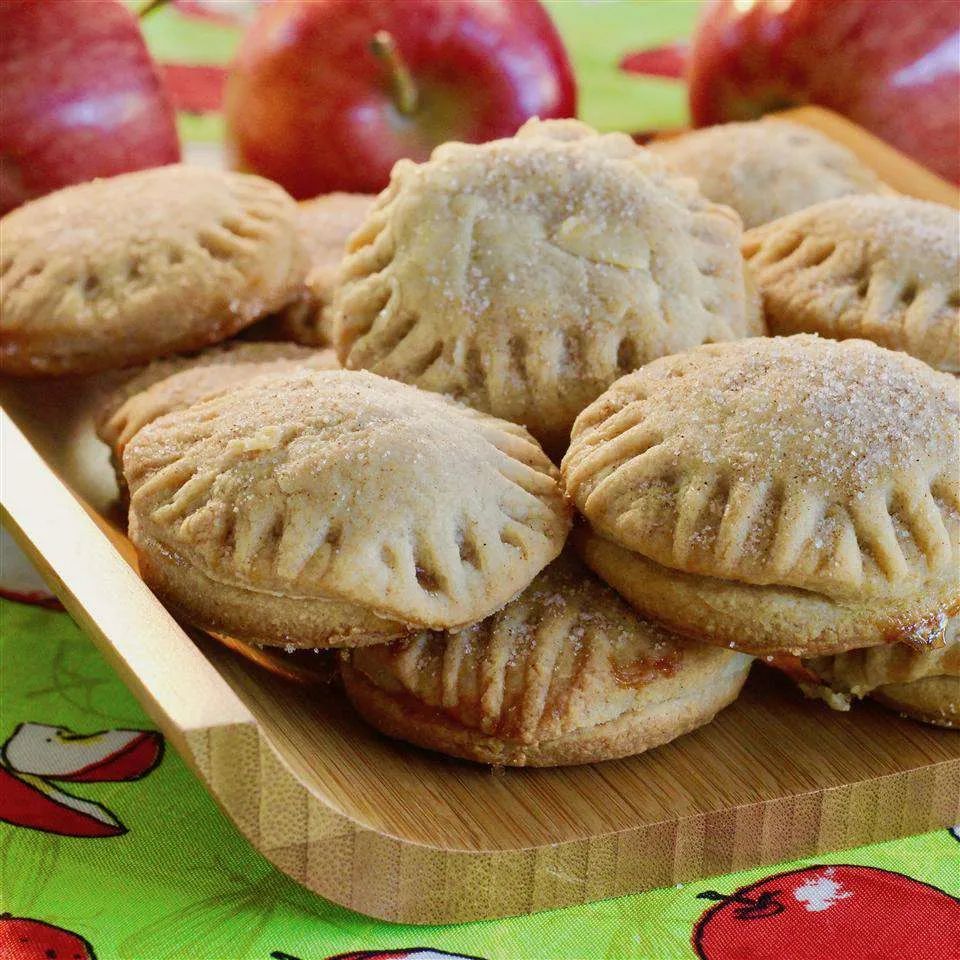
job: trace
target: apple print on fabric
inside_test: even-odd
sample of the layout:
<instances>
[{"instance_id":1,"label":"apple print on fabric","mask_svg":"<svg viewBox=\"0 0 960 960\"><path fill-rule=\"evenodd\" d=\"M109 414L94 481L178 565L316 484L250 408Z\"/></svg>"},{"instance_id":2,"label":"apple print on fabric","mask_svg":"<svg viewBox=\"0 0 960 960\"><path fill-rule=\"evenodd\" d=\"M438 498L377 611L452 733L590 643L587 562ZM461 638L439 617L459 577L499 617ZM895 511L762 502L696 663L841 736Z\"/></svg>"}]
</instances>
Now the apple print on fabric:
<instances>
[{"instance_id":1,"label":"apple print on fabric","mask_svg":"<svg viewBox=\"0 0 960 960\"><path fill-rule=\"evenodd\" d=\"M45 582L5 528L0 528L0 597L18 602L38 605L51 609L62 609L62 605L50 591Z\"/></svg>"},{"instance_id":2,"label":"apple print on fabric","mask_svg":"<svg viewBox=\"0 0 960 960\"><path fill-rule=\"evenodd\" d=\"M634 51L624 55L619 62L620 69L626 72L646 76L659 77L678 80L682 78L687 62L688 46L686 42L679 41L661 46Z\"/></svg>"},{"instance_id":3,"label":"apple print on fabric","mask_svg":"<svg viewBox=\"0 0 960 960\"><path fill-rule=\"evenodd\" d=\"M700 960L881 960L946 960L960 957L960 901L935 887L894 872L872 867L849 865L820 865L776 874L726 895L707 890L697 897L718 901L703 914L693 931L692 944Z\"/></svg>"},{"instance_id":4,"label":"apple print on fabric","mask_svg":"<svg viewBox=\"0 0 960 960\"><path fill-rule=\"evenodd\" d=\"M66 791L50 781L71 783L123 782L141 779L158 765L163 755L164 740L158 732L138 730L112 730L82 735L66 729L35 723L21 723L0 750L0 821L49 833L77 837L109 837L124 834L127 829L114 814L101 804Z\"/></svg>"},{"instance_id":5,"label":"apple print on fabric","mask_svg":"<svg viewBox=\"0 0 960 960\"><path fill-rule=\"evenodd\" d=\"M93 948L86 939L70 931L38 920L12 916L8 913L0 914L0 958L6 960L97 960Z\"/></svg>"},{"instance_id":6,"label":"apple print on fabric","mask_svg":"<svg viewBox=\"0 0 960 960\"><path fill-rule=\"evenodd\" d=\"M450 953L430 948L409 948L392 951L364 951L342 954L329 958L329 960L445 960L482 960L482 958L456 953Z\"/></svg>"}]
</instances>

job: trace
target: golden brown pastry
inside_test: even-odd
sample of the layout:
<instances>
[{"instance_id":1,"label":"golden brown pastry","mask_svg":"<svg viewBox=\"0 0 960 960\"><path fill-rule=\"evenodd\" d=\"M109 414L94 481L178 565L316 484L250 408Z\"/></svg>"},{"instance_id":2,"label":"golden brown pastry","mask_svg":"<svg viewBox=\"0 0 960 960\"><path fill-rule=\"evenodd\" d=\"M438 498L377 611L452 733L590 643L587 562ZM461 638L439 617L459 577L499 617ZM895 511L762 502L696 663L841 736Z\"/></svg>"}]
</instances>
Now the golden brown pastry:
<instances>
[{"instance_id":1,"label":"golden brown pastry","mask_svg":"<svg viewBox=\"0 0 960 960\"><path fill-rule=\"evenodd\" d=\"M752 228L821 202L846 195L885 192L886 188L872 170L864 165L850 150L810 127L782 120L765 119L760 121L717 125L651 144L650 148L681 174L695 178L704 196L715 202L728 205L740 214L745 228Z\"/></svg>"},{"instance_id":2,"label":"golden brown pastry","mask_svg":"<svg viewBox=\"0 0 960 960\"><path fill-rule=\"evenodd\" d=\"M296 204L279 186L259 177L190 166L172 165L71 186L31 202L7 214L0 225L3 234L0 366L6 375L31 376L84 373L142 363L170 353L195 350L224 339L293 299L304 280L307 263L296 232Z\"/></svg>"},{"instance_id":3,"label":"golden brown pastry","mask_svg":"<svg viewBox=\"0 0 960 960\"><path fill-rule=\"evenodd\" d=\"M706 346L657 361L617 382L578 418L562 470L565 489L593 529L579 537L586 562L641 611L685 634L758 652L830 653L892 641L933 642L942 631L943 616L956 612L960 482L957 381L910 357L857 340L838 342L803 335Z\"/></svg>"},{"instance_id":4,"label":"golden brown pastry","mask_svg":"<svg viewBox=\"0 0 960 960\"><path fill-rule=\"evenodd\" d=\"M311 647L350 645L399 637L421 629L454 629L484 618L515 596L562 548L571 520L551 462L523 429L429 393L363 372L303 371L259 376L246 385L162 417L137 431L126 447L122 464L130 492L130 532L145 580L170 607L195 625L254 642Z\"/></svg>"},{"instance_id":5,"label":"golden brown pastry","mask_svg":"<svg viewBox=\"0 0 960 960\"><path fill-rule=\"evenodd\" d=\"M344 255L346 242L351 233L358 228L372 207L375 197L370 195L337 192L298 203L297 229L309 259L309 271L300 295L278 315L279 331L285 337L308 346L323 346L333 342L333 319L331 307L337 272Z\"/></svg>"},{"instance_id":6,"label":"golden brown pastry","mask_svg":"<svg viewBox=\"0 0 960 960\"><path fill-rule=\"evenodd\" d=\"M960 214L948 206L902 197L859 196L824 203L747 233L743 250L761 292L770 331L777 334L811 332L838 339L862 337L894 350L903 350L939 369L960 372Z\"/></svg>"},{"instance_id":7,"label":"golden brown pastry","mask_svg":"<svg viewBox=\"0 0 960 960\"><path fill-rule=\"evenodd\" d=\"M519 597L482 622L455 633L424 633L391 645L370 646L342 653L341 669L347 693L359 712L381 732L440 752L485 763L540 766L585 763L636 754L666 742L705 723L737 696L750 668L750 657L680 638L638 617L616 594L597 579L567 550L540 574Z\"/></svg>"},{"instance_id":8,"label":"golden brown pastry","mask_svg":"<svg viewBox=\"0 0 960 960\"><path fill-rule=\"evenodd\" d=\"M402 160L363 226L351 238L334 303L337 350L344 367L365 369L460 399L474 407L523 424L552 451L564 449L574 417L615 379L654 358L709 341L728 340L762 332L757 305L748 287L738 249L741 225L734 212L703 199L693 181L669 174L662 162L623 134L600 135L577 121L529 121L514 138L478 145L444 144L422 165Z\"/></svg>"},{"instance_id":9,"label":"golden brown pastry","mask_svg":"<svg viewBox=\"0 0 960 960\"><path fill-rule=\"evenodd\" d=\"M813 676L799 685L808 695L822 698L836 709L849 710L851 698L868 696L897 711L932 724L949 727L960 724L960 618L953 618L945 626L944 646L920 651L902 643L851 651L832 656L813 658L802 661L802 668Z\"/></svg>"},{"instance_id":10,"label":"golden brown pastry","mask_svg":"<svg viewBox=\"0 0 960 960\"><path fill-rule=\"evenodd\" d=\"M190 356L178 356L155 361L136 371L106 397L96 419L97 434L111 449L112 458L122 486L122 459L125 446L136 431L163 415L244 384L260 374L308 368L313 369L337 369L339 365L332 350L315 350L289 343L231 341Z\"/></svg>"}]
</instances>

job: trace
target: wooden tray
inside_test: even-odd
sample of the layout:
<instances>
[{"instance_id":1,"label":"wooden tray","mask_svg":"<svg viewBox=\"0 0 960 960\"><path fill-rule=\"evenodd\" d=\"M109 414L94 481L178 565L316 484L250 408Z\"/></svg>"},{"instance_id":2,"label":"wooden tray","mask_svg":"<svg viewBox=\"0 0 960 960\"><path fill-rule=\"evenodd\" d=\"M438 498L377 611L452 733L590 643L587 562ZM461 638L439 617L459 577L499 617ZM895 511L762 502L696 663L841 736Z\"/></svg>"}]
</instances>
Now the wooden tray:
<instances>
[{"instance_id":1,"label":"wooden tray","mask_svg":"<svg viewBox=\"0 0 960 960\"><path fill-rule=\"evenodd\" d=\"M305 685L276 676L207 637L192 638L170 617L134 572L131 548L116 520L115 489L105 449L93 436L89 411L105 382L0 382L3 518L64 602L244 835L279 868L318 894L359 911L396 922L440 923L533 912L924 831L960 820L960 735L904 720L867 702L845 715L804 699L782 678L759 665L741 698L711 725L641 757L578 768L496 772L390 742L364 727L334 684ZM956 203L953 188L859 133L843 121L804 111L795 116L847 141L901 190Z\"/></svg>"}]
</instances>

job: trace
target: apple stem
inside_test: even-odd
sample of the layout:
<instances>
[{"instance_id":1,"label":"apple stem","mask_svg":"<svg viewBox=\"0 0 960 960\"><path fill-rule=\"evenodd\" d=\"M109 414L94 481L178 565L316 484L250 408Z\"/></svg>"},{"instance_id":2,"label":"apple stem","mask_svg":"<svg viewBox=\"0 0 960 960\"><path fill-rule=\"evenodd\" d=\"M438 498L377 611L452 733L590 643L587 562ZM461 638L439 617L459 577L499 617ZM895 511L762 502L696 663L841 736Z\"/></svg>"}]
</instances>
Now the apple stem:
<instances>
[{"instance_id":1,"label":"apple stem","mask_svg":"<svg viewBox=\"0 0 960 960\"><path fill-rule=\"evenodd\" d=\"M393 36L387 31L381 30L376 33L370 43L371 52L382 62L389 73L392 89L394 104L400 113L407 116L415 112L418 101L418 91L412 76L396 45Z\"/></svg>"},{"instance_id":2,"label":"apple stem","mask_svg":"<svg viewBox=\"0 0 960 960\"><path fill-rule=\"evenodd\" d=\"M136 12L137 18L141 20L153 12L166 4L169 0L147 0L143 7L139 8Z\"/></svg>"},{"instance_id":3,"label":"apple stem","mask_svg":"<svg viewBox=\"0 0 960 960\"><path fill-rule=\"evenodd\" d=\"M758 917L775 916L784 911L786 907L777 899L783 892L779 890L771 891L765 891L755 898L748 897L743 893L736 893L725 895L715 891L708 890L695 895L699 899L704 899L724 903L734 903L740 905L735 912L735 916L739 919L753 919Z\"/></svg>"},{"instance_id":4,"label":"apple stem","mask_svg":"<svg viewBox=\"0 0 960 960\"><path fill-rule=\"evenodd\" d=\"M695 898L709 900L719 902L732 902L748 906L756 906L757 900L745 896L741 894L723 894L716 891L708 890L697 894Z\"/></svg>"}]
</instances>

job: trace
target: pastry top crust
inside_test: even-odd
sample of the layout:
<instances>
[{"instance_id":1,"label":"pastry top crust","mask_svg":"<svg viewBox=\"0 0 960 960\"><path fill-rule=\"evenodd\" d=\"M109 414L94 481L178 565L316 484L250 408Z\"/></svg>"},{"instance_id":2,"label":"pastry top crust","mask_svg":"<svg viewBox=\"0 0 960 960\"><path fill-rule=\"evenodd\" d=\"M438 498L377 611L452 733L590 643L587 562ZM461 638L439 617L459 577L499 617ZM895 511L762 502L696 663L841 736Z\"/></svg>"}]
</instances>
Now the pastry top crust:
<instances>
[{"instance_id":1,"label":"pastry top crust","mask_svg":"<svg viewBox=\"0 0 960 960\"><path fill-rule=\"evenodd\" d=\"M891 644L851 651L832 656L803 659L803 666L812 671L826 684L834 690L861 697L880 687L895 683L908 683L929 677L940 676L960 677L960 617L950 618L945 629L945 645L933 649L919 650L905 644Z\"/></svg>"},{"instance_id":2,"label":"pastry top crust","mask_svg":"<svg viewBox=\"0 0 960 960\"><path fill-rule=\"evenodd\" d=\"M306 274L306 259L295 230L297 205L279 186L256 176L175 164L72 186L22 206L3 218L3 320L0 351L4 372L17 374L80 372L139 363L176 350L196 349L216 341L279 307L295 295Z\"/></svg>"},{"instance_id":3,"label":"pastry top crust","mask_svg":"<svg viewBox=\"0 0 960 960\"><path fill-rule=\"evenodd\" d=\"M748 658L742 654L681 639L638 616L618 595L589 572L569 548L539 575L522 594L490 618L456 633L422 633L408 640L354 650L347 654L350 664L381 689L394 694L408 695L426 706L440 710L464 726L501 739L530 744L576 733L709 686L712 680L729 669L745 668Z\"/></svg>"},{"instance_id":4,"label":"pastry top crust","mask_svg":"<svg viewBox=\"0 0 960 960\"><path fill-rule=\"evenodd\" d=\"M372 195L341 192L336 192L298 202L297 227L312 270L319 266L336 267L342 259L349 236L357 229L371 209L376 198Z\"/></svg>"},{"instance_id":5,"label":"pastry top crust","mask_svg":"<svg viewBox=\"0 0 960 960\"><path fill-rule=\"evenodd\" d=\"M315 350L289 343L231 341L189 357L181 356L154 361L135 373L107 397L97 416L96 428L99 438L111 447L119 464L126 443L142 427L164 415L243 384L260 374L305 368L316 369L337 369L339 365L332 349Z\"/></svg>"},{"instance_id":6,"label":"pastry top crust","mask_svg":"<svg viewBox=\"0 0 960 960\"><path fill-rule=\"evenodd\" d=\"M762 295L767 319L773 333L813 332L839 339L862 337L892 349L902 350L942 370L960 372L960 212L944 205L904 197L860 196L829 201L746 233L743 249Z\"/></svg>"},{"instance_id":7,"label":"pastry top crust","mask_svg":"<svg viewBox=\"0 0 960 960\"><path fill-rule=\"evenodd\" d=\"M135 434L124 453L123 468L131 493L131 517L142 540L149 539L221 583L284 596L344 600L364 605L386 618L415 626L446 629L475 622L506 603L561 551L571 520L551 462L523 428L471 410L446 398L365 373L338 371L300 371L258 377L247 385L158 419Z\"/></svg>"},{"instance_id":8,"label":"pastry top crust","mask_svg":"<svg viewBox=\"0 0 960 960\"><path fill-rule=\"evenodd\" d=\"M839 598L874 596L890 598L911 594L957 565L960 488L958 383L912 358L857 340L838 342L802 335L705 346L686 354L661 359L617 382L577 419L562 471L567 493L599 534L666 567L716 578L797 587Z\"/></svg>"},{"instance_id":9,"label":"pastry top crust","mask_svg":"<svg viewBox=\"0 0 960 960\"><path fill-rule=\"evenodd\" d=\"M817 131L789 121L766 119L761 121L717 125L651 144L650 148L681 174L695 178L703 195L712 201L728 205L739 213L746 228L756 227L817 203L846 195L878 193L887 189L872 170L861 163L851 151Z\"/></svg>"},{"instance_id":10,"label":"pastry top crust","mask_svg":"<svg viewBox=\"0 0 960 960\"><path fill-rule=\"evenodd\" d=\"M616 378L651 359L711 340L721 341L761 332L759 316L753 311L738 249L741 225L734 212L703 199L692 180L671 175L662 162L623 134L600 135L577 121L530 121L512 138L479 145L452 143L438 147L426 164L401 161L363 226L351 238L334 302L336 348L345 368L362 368L430 390L451 394L472 406L524 424L550 448L565 444L574 416Z\"/></svg>"}]
</instances>

